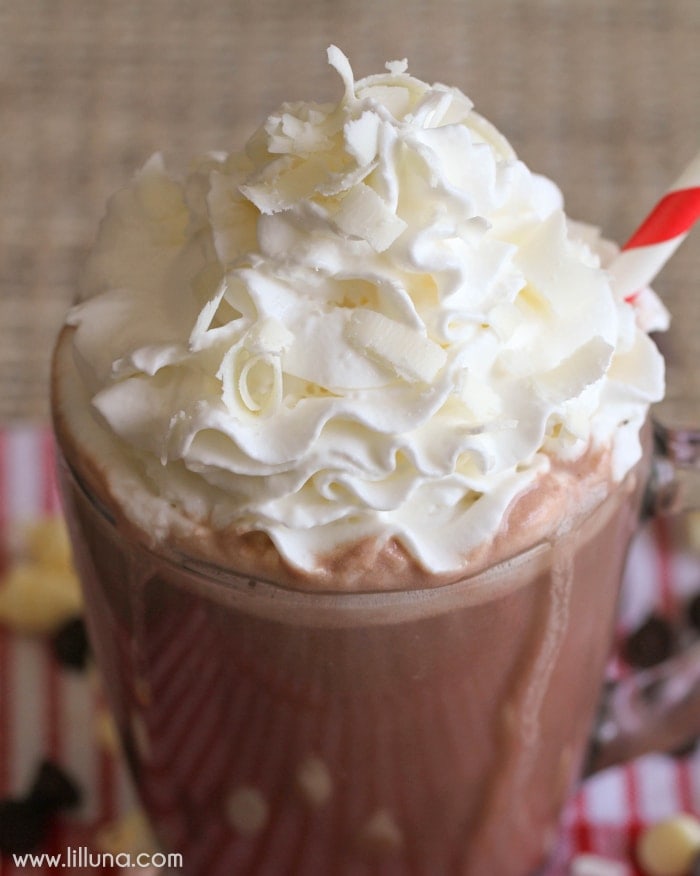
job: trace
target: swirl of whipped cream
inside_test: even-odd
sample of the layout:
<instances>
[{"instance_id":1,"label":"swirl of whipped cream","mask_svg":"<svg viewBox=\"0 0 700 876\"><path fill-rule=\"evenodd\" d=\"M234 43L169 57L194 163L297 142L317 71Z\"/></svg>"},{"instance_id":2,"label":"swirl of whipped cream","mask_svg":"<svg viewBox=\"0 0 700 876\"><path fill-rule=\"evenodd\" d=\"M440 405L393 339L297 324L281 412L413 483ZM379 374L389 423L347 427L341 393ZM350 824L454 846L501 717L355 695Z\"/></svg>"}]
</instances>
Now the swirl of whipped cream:
<instances>
[{"instance_id":1,"label":"swirl of whipped cream","mask_svg":"<svg viewBox=\"0 0 700 876\"><path fill-rule=\"evenodd\" d=\"M663 362L646 331L664 326L667 315L650 289L641 298L643 309L617 299L602 265L613 251L590 228L568 221L556 186L528 170L505 140L456 88L426 84L408 75L405 62L387 63L387 72L355 82L347 59L332 46L328 58L343 80L344 92L338 104L289 103L269 117L241 154L206 155L181 182L168 177L160 156L153 156L128 188L113 197L86 269L83 298L70 313L77 362L96 413L161 496L190 516L216 526L266 532L287 562L311 570L318 557L359 538L397 539L420 565L436 573L460 568L471 549L494 536L510 502L557 460L575 460L592 447L610 448L614 478L621 478L640 456L638 433L649 405L663 394Z\"/></svg>"}]
</instances>

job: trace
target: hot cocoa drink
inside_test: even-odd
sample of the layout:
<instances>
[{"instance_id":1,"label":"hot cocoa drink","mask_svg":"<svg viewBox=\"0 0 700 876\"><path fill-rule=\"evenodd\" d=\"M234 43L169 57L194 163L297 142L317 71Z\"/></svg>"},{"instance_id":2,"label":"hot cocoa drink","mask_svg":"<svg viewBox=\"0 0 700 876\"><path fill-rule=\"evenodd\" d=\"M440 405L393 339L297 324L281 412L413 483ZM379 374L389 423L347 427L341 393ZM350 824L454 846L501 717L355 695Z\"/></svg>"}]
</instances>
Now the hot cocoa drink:
<instances>
[{"instance_id":1,"label":"hot cocoa drink","mask_svg":"<svg viewBox=\"0 0 700 876\"><path fill-rule=\"evenodd\" d=\"M112 203L87 266L84 291L59 339L54 360L53 405L64 492L95 647L139 791L164 848L182 851L187 874L526 876L542 872L555 844L559 813L581 769L610 643L619 580L645 480L642 426L663 389L663 363L646 332L665 325L666 314L650 289L628 302L615 296L604 267L615 250L591 229L567 220L554 184L532 174L460 91L410 78L402 61L389 64L386 73L355 82L346 59L333 47L328 54L345 87L338 104L288 104L271 116L242 153L208 155L179 183L156 157Z\"/></svg>"}]
</instances>

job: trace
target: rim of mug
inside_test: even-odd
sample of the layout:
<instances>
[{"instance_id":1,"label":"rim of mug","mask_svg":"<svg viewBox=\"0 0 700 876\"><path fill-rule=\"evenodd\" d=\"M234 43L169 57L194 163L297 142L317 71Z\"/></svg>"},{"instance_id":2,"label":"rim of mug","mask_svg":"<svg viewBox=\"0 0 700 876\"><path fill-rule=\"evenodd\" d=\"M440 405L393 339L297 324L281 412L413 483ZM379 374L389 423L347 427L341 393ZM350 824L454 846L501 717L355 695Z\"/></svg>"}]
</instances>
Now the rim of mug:
<instances>
[{"instance_id":1,"label":"rim of mug","mask_svg":"<svg viewBox=\"0 0 700 876\"><path fill-rule=\"evenodd\" d=\"M169 577L209 598L254 614L269 617L277 615L286 619L297 615L309 624L344 626L357 622L387 624L450 611L458 607L475 606L506 595L528 584L548 568L570 537L578 543L586 541L605 525L625 496L633 493L629 475L611 489L602 501L585 511L579 521L556 539L542 541L491 566L448 583L422 588L367 590L296 589L263 576L256 578L247 572L196 557L174 548L153 547L134 538L129 549L138 552L142 562L167 566ZM111 510L103 503L58 446L58 467L68 476L93 511L121 542L127 540L127 534L120 529Z\"/></svg>"}]
</instances>

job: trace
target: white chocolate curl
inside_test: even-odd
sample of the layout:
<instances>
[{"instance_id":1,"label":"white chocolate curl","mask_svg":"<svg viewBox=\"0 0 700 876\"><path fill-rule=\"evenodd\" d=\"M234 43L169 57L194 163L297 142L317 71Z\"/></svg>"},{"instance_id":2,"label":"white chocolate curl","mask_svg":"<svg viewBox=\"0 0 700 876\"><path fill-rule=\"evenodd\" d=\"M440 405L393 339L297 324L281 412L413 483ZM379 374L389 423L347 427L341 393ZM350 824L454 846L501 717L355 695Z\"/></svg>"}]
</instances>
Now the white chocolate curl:
<instances>
[{"instance_id":1,"label":"white chocolate curl","mask_svg":"<svg viewBox=\"0 0 700 876\"><path fill-rule=\"evenodd\" d=\"M159 155L150 160L128 188L114 196L88 263L82 301L71 311L76 359L99 422L116 436L129 463L143 473L143 482L187 515L213 526L265 531L291 565L312 570L318 557L358 538L398 539L422 567L439 574L461 568L468 553L497 532L509 503L557 460L575 460L591 447L610 448L614 478L621 478L640 457L638 433L649 405L663 394L663 364L646 331L665 326L665 312L649 289L642 309L615 299L603 264L614 252L591 228L567 221L557 187L526 169L501 134L473 110L471 101L457 89L424 83L408 75L405 62L391 62L384 73L355 81L348 59L333 46L328 59L344 83L338 104L285 103L250 140L244 154L210 154L197 162L182 182L169 178Z\"/></svg>"}]
</instances>

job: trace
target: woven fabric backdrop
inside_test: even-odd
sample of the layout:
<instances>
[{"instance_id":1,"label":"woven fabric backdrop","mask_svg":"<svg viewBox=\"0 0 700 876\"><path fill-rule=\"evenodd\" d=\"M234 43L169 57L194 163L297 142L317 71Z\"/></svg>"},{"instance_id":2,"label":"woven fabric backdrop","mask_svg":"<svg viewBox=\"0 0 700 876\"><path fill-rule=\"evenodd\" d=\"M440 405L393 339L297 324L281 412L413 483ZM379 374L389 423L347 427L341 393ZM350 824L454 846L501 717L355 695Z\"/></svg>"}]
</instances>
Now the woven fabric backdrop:
<instances>
[{"instance_id":1,"label":"woven fabric backdrop","mask_svg":"<svg viewBox=\"0 0 700 876\"><path fill-rule=\"evenodd\" d=\"M327 99L339 93L338 80L326 66L325 49L333 41L347 52L358 76L380 71L387 60L408 57L410 72L423 79L458 85L472 98L481 112L503 129L526 162L560 182L571 215L601 225L607 235L622 241L700 146L700 2L693 0L284 0L0 0L0 420L47 417L47 375L52 340L73 293L82 260L110 192L124 184L153 151L162 150L174 171L182 170L190 156L211 149L237 149L266 114L286 99ZM700 231L674 258L656 284L678 316L673 338L689 339L700 322L700 296L696 288L700 265Z\"/></svg>"}]
</instances>

